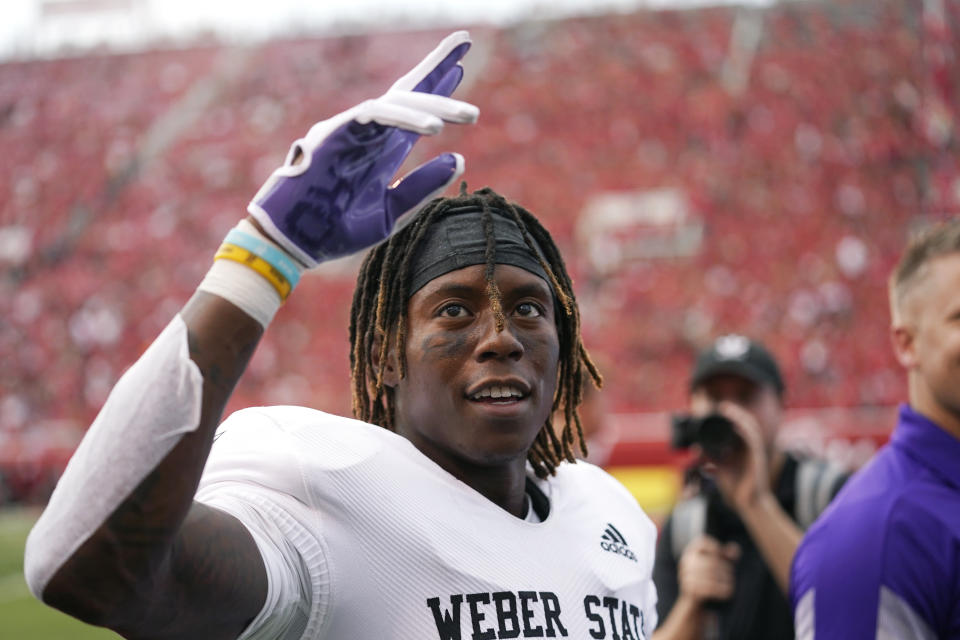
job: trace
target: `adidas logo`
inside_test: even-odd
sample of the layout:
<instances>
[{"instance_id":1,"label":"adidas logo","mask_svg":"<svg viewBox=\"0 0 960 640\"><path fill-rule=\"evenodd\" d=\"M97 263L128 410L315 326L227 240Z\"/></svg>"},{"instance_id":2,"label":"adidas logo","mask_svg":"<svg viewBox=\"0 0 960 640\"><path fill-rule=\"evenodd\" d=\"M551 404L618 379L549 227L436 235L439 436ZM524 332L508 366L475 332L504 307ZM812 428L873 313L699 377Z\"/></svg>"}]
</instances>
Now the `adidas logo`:
<instances>
[{"instance_id":1,"label":"adidas logo","mask_svg":"<svg viewBox=\"0 0 960 640\"><path fill-rule=\"evenodd\" d=\"M621 555L637 563L638 561L633 551L629 549L628 543L620 532L616 528L613 524L609 523L601 536L600 546L602 550Z\"/></svg>"}]
</instances>

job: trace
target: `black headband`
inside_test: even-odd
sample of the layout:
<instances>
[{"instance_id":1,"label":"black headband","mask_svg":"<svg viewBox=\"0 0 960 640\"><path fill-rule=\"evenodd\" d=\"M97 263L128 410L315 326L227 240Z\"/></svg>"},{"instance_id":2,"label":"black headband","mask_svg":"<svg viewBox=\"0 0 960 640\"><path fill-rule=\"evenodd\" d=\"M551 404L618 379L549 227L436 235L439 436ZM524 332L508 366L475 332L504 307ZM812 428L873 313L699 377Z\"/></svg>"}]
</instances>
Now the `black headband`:
<instances>
[{"instance_id":1,"label":"black headband","mask_svg":"<svg viewBox=\"0 0 960 640\"><path fill-rule=\"evenodd\" d=\"M409 295L411 296L430 281L442 275L464 267L486 263L486 237L484 231L483 210L480 205L469 204L450 209L440 214L441 218L433 223L427 231L412 264ZM504 264L520 267L550 282L536 255L532 253L513 217L508 213L494 207L490 207L495 245L493 261L497 264ZM542 258L544 252L530 238Z\"/></svg>"}]
</instances>

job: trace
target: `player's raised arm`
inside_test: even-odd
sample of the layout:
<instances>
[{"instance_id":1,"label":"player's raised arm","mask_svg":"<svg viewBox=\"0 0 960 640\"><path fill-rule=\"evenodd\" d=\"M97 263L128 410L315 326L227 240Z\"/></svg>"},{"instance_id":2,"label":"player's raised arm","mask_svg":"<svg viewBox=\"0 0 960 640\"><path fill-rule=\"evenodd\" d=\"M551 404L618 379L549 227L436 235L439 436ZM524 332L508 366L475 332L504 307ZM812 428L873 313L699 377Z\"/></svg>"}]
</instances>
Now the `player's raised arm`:
<instances>
[{"instance_id":1,"label":"player's raised arm","mask_svg":"<svg viewBox=\"0 0 960 640\"><path fill-rule=\"evenodd\" d=\"M267 325L306 268L364 249L389 237L401 216L440 192L463 172L463 160L458 154L443 154L417 168L392 188L388 186L419 136L439 133L445 122L472 123L479 115L474 106L448 98L463 76L459 62L471 44L467 32L453 33L386 93L317 124L292 147L283 166L277 169L248 206L251 216L228 233L198 291L138 361L121 378L71 460L48 505L28 539L24 570L32 592L48 603L83 620L109 627L129 637L235 638L258 613L268 596L267 575L258 544L235 517L193 500L224 407Z\"/></svg>"}]
</instances>

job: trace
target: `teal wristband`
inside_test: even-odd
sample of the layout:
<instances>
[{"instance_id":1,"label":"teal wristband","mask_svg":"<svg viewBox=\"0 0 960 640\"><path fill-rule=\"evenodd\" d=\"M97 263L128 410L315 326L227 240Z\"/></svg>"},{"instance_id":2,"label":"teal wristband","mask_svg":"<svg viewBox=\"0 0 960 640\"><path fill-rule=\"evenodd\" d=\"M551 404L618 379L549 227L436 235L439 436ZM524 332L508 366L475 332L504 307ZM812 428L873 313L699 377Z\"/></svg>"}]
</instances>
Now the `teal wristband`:
<instances>
[{"instance_id":1,"label":"teal wristband","mask_svg":"<svg viewBox=\"0 0 960 640\"><path fill-rule=\"evenodd\" d=\"M247 250L256 255L268 263L284 276L289 283L292 291L299 281L301 270L287 254L267 241L234 228L225 237L224 242L232 244Z\"/></svg>"}]
</instances>

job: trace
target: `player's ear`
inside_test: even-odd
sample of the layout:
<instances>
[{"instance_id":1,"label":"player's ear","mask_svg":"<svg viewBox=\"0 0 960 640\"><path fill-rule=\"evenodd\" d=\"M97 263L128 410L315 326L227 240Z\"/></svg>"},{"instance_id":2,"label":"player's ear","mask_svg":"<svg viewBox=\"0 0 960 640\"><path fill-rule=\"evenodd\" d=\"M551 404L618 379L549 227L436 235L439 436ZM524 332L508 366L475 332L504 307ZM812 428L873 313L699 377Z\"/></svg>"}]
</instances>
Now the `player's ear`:
<instances>
[{"instance_id":1,"label":"player's ear","mask_svg":"<svg viewBox=\"0 0 960 640\"><path fill-rule=\"evenodd\" d=\"M912 326L902 323L894 323L890 329L890 335L894 353L898 361L905 369L910 370L916 367L918 361L915 346L915 333Z\"/></svg>"},{"instance_id":2,"label":"player's ear","mask_svg":"<svg viewBox=\"0 0 960 640\"><path fill-rule=\"evenodd\" d=\"M383 377L384 386L394 388L400 381L399 368L395 337L391 335L388 341L384 362ZM377 331L374 338L370 354L370 364L372 371L376 372L380 371L381 354L384 338L382 331Z\"/></svg>"}]
</instances>

